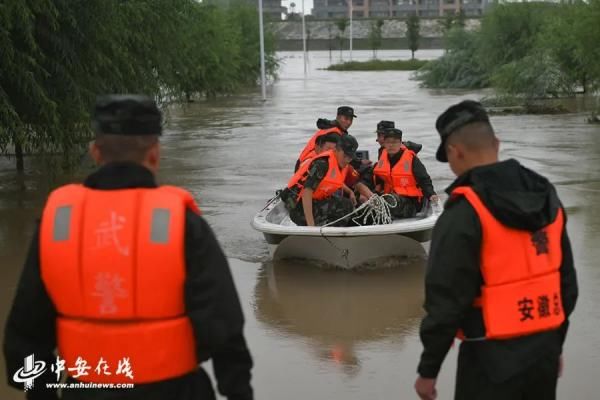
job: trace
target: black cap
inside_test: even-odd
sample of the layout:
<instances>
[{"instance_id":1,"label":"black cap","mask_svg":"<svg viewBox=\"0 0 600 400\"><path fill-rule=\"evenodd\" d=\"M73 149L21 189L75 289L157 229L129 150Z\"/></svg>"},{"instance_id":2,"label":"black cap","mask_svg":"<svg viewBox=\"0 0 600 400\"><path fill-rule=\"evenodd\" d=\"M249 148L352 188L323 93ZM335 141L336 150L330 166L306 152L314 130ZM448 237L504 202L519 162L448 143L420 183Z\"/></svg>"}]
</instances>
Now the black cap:
<instances>
[{"instance_id":1,"label":"black cap","mask_svg":"<svg viewBox=\"0 0 600 400\"><path fill-rule=\"evenodd\" d=\"M339 143L338 142L340 138L340 135L336 133L327 133L327 134L317 137L316 142L317 145L321 145L327 142L335 143Z\"/></svg>"},{"instance_id":2,"label":"black cap","mask_svg":"<svg viewBox=\"0 0 600 400\"><path fill-rule=\"evenodd\" d=\"M436 122L436 129L441 137L441 142L436 153L436 159L441 162L448 162L445 146L446 141L451 134L458 129L468 124L476 122L481 122L490 123L488 115L481 103L471 100L465 100L450 107L439 116Z\"/></svg>"},{"instance_id":3,"label":"black cap","mask_svg":"<svg viewBox=\"0 0 600 400\"><path fill-rule=\"evenodd\" d=\"M395 128L395 124L394 121L390 121L382 120L377 125L376 133L383 133L386 129Z\"/></svg>"},{"instance_id":4,"label":"black cap","mask_svg":"<svg viewBox=\"0 0 600 400\"><path fill-rule=\"evenodd\" d=\"M356 151L358 148L358 143L356 139L351 135L347 134L342 136L339 140L338 145L344 152L346 155L350 156L353 160L357 159L356 155Z\"/></svg>"},{"instance_id":5,"label":"black cap","mask_svg":"<svg viewBox=\"0 0 600 400\"><path fill-rule=\"evenodd\" d=\"M317 128L320 129L328 129L337 126L337 121L335 120L332 121L328 119L323 118L319 118L316 123Z\"/></svg>"},{"instance_id":6,"label":"black cap","mask_svg":"<svg viewBox=\"0 0 600 400\"><path fill-rule=\"evenodd\" d=\"M343 115L349 117L354 118L358 117L354 114L354 110L352 107L346 106L339 106L337 110L337 115Z\"/></svg>"},{"instance_id":7,"label":"black cap","mask_svg":"<svg viewBox=\"0 0 600 400\"><path fill-rule=\"evenodd\" d=\"M383 132L384 138L393 137L395 137L401 140L403 132L399 129L393 128L388 128L390 129L385 129Z\"/></svg>"},{"instance_id":8,"label":"black cap","mask_svg":"<svg viewBox=\"0 0 600 400\"><path fill-rule=\"evenodd\" d=\"M124 94L113 94L109 95L98 96L96 101L92 123L92 127L97 134L140 135L158 135L162 134L161 113L154 100L149 97L142 95Z\"/></svg>"}]
</instances>

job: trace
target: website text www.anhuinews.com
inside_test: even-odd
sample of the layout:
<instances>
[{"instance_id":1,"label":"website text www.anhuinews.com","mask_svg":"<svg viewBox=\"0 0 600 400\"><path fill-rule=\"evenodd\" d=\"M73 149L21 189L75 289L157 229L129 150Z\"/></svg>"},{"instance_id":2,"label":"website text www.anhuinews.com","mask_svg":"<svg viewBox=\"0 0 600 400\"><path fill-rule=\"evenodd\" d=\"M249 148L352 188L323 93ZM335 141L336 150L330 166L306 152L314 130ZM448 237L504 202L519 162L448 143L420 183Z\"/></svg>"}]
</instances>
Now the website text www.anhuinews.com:
<instances>
[{"instance_id":1,"label":"website text www.anhuinews.com","mask_svg":"<svg viewBox=\"0 0 600 400\"><path fill-rule=\"evenodd\" d=\"M135 385L132 383L88 383L79 382L75 383L46 383L46 387L49 389L132 389Z\"/></svg>"}]
</instances>

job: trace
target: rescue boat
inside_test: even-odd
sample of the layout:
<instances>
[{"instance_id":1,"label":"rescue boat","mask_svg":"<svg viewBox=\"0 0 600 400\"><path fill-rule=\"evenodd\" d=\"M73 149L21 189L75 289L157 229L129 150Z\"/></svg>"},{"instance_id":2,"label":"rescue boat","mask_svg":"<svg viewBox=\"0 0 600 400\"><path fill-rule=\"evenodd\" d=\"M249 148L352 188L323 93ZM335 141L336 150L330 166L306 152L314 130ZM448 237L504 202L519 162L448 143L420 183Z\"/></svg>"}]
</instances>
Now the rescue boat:
<instances>
[{"instance_id":1,"label":"rescue boat","mask_svg":"<svg viewBox=\"0 0 600 400\"><path fill-rule=\"evenodd\" d=\"M279 199L267 205L263 210L256 214L252 222L252 227L263 234L269 248L270 255L274 260L289 259L306 259L321 262L343 268L350 269L393 257L421 257L426 254L434 225L441 211L438 205L429 204L413 218L396 219L390 224L343 227L319 227L297 226L290 218L284 203Z\"/></svg>"}]
</instances>

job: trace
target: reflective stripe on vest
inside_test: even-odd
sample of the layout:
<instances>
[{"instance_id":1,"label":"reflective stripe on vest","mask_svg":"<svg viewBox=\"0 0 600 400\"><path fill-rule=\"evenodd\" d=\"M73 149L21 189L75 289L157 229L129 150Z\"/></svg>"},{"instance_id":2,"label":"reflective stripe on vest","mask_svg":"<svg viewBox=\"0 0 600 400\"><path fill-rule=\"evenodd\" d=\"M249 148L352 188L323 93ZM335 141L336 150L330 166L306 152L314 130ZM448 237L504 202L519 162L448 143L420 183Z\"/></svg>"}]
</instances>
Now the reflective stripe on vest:
<instances>
[{"instance_id":1,"label":"reflective stripe on vest","mask_svg":"<svg viewBox=\"0 0 600 400\"><path fill-rule=\"evenodd\" d=\"M321 136L331 133L336 133L342 137L343 133L340 128L336 127L328 128L329 129L318 130L310 139L305 147L302 151L299 157L300 162L302 162L309 158L310 158L310 153L315 150L316 144L316 140Z\"/></svg>"},{"instance_id":2,"label":"reflective stripe on vest","mask_svg":"<svg viewBox=\"0 0 600 400\"><path fill-rule=\"evenodd\" d=\"M196 347L191 323L185 314L184 295L185 267L184 240L186 208L200 214L191 195L183 189L166 186L157 188L114 190L92 190L79 185L67 185L56 190L51 194L45 207L40 227L40 264L42 280L58 312L57 331L58 352L68 365L74 365L78 357L95 366L101 358L113 369L113 375L93 374L76 377L80 381L106 383L150 383L181 376L197 369ZM119 363L126 358L130 361L133 379L114 373Z\"/></svg>"},{"instance_id":3,"label":"reflective stripe on vest","mask_svg":"<svg viewBox=\"0 0 600 400\"><path fill-rule=\"evenodd\" d=\"M329 164L328 171L313 193L313 200L321 200L332 196L337 191L343 188L344 183L348 169L348 166L341 170L340 170L334 151L332 150L320 154L311 161L321 158L327 158ZM288 183L287 187L291 189L295 186L299 186L300 190L297 198L297 202L302 198L304 180L305 180L312 162L304 162Z\"/></svg>"},{"instance_id":4,"label":"reflective stripe on vest","mask_svg":"<svg viewBox=\"0 0 600 400\"><path fill-rule=\"evenodd\" d=\"M383 193L388 194L392 192L402 196L410 197L423 198L422 190L418 186L414 176L412 166L415 153L407 149L403 145L403 154L396 164L391 168L388 155L387 150L383 150L373 171L375 178L380 178L384 183Z\"/></svg>"},{"instance_id":5,"label":"reflective stripe on vest","mask_svg":"<svg viewBox=\"0 0 600 400\"><path fill-rule=\"evenodd\" d=\"M563 233L564 219L563 212L560 208L554 221L536 232L532 232L506 227L493 216L474 191L469 187L458 187L452 191L452 196L463 195L478 214L482 229L481 256L480 266L484 283L481 297L475 300L474 306L482 308L486 339L507 339L558 328L564 320L560 284L560 274L559 270L562 260L561 238Z\"/></svg>"}]
</instances>

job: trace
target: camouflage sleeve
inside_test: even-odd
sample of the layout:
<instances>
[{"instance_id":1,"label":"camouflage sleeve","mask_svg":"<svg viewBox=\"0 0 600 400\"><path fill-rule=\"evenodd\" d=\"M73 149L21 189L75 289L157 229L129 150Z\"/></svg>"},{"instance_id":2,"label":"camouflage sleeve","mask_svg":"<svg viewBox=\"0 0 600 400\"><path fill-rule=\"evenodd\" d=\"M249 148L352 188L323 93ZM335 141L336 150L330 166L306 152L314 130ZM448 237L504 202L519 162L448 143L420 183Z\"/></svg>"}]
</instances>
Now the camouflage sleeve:
<instances>
[{"instance_id":1,"label":"camouflage sleeve","mask_svg":"<svg viewBox=\"0 0 600 400\"><path fill-rule=\"evenodd\" d=\"M325 176L327 172L329 167L327 159L323 158L319 158L312 162L309 168L307 176L304 187L314 190L316 189Z\"/></svg>"}]
</instances>

